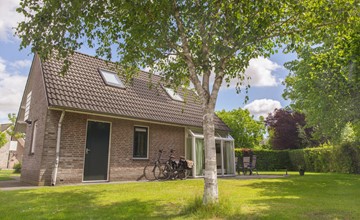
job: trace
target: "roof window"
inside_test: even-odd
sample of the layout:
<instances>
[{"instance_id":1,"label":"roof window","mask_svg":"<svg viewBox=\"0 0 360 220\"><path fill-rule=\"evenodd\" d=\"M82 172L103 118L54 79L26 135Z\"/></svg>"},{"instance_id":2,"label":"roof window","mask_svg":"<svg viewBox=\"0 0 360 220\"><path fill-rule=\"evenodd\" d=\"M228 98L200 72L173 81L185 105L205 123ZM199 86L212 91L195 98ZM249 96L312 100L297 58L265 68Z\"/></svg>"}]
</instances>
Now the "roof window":
<instances>
[{"instance_id":1,"label":"roof window","mask_svg":"<svg viewBox=\"0 0 360 220\"><path fill-rule=\"evenodd\" d=\"M182 97L173 90L174 89L164 87L165 90L170 97L174 100L183 102L184 101Z\"/></svg>"},{"instance_id":2,"label":"roof window","mask_svg":"<svg viewBox=\"0 0 360 220\"><path fill-rule=\"evenodd\" d=\"M120 88L125 88L124 84L123 83L120 79L116 73L108 71L109 70L99 69L99 71L102 77L106 84L112 86Z\"/></svg>"}]
</instances>

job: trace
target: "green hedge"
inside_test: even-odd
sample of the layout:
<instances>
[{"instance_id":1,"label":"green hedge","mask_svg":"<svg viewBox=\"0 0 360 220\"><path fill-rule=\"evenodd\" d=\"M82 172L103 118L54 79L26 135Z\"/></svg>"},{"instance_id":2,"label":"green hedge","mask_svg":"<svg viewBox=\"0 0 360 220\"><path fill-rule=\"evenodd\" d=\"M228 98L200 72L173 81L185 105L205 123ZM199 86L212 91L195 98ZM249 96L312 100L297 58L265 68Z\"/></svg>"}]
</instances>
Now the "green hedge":
<instances>
[{"instance_id":1,"label":"green hedge","mask_svg":"<svg viewBox=\"0 0 360 220\"><path fill-rule=\"evenodd\" d=\"M302 167L304 167L306 171L319 172L328 172L351 173L355 173L360 174L360 146L352 144L343 144L343 145L336 147L329 146L325 147L290 150L253 150L252 154L257 155L257 162L256 166L258 170L277 170L286 168L295 171ZM236 149L235 154L238 161L242 162L243 153L240 149Z\"/></svg>"}]
</instances>

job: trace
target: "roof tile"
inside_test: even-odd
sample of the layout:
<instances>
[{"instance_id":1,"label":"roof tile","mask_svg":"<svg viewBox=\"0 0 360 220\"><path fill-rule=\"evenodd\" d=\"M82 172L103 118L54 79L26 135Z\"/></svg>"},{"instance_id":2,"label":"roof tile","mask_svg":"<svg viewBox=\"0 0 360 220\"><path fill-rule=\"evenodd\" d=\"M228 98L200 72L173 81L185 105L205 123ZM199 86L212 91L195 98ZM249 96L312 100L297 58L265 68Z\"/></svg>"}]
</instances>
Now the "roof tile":
<instances>
[{"instance_id":1,"label":"roof tile","mask_svg":"<svg viewBox=\"0 0 360 220\"><path fill-rule=\"evenodd\" d=\"M171 99L161 87L153 87L151 90L148 85L149 81L148 73L142 72L129 84L125 85L126 89L118 88L106 85L98 71L99 68L108 69L110 70L116 66L109 62L108 64L103 60L80 53L76 53L70 58L72 64L64 77L60 75L62 63L54 58L42 64L46 89L50 107L51 106L91 112L102 114L106 114L132 118L191 126L202 127L202 115L201 104L196 98L195 94L187 94L186 99L186 104ZM215 128L221 130L230 130L218 117L215 117ZM159 83L160 77L153 75L151 81L155 84ZM183 91L179 91L179 94L184 97Z\"/></svg>"}]
</instances>

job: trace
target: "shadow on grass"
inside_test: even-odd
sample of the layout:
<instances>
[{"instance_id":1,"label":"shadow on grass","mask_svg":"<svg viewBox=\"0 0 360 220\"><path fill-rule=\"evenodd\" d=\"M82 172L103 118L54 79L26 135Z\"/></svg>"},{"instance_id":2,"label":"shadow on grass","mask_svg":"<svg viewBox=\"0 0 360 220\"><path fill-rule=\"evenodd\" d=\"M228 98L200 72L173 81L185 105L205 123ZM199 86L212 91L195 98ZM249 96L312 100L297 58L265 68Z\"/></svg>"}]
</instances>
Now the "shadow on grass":
<instances>
[{"instance_id":1,"label":"shadow on grass","mask_svg":"<svg viewBox=\"0 0 360 220\"><path fill-rule=\"evenodd\" d=\"M0 207L1 219L149 219L172 218L177 216L162 212L162 207L158 201L152 200L142 201L138 199L131 199L123 201L117 201L112 198L102 198L102 193L106 193L106 190L93 192L89 190L84 191L68 190L65 192L57 192L51 189L42 190L0 191Z\"/></svg>"},{"instance_id":2,"label":"shadow on grass","mask_svg":"<svg viewBox=\"0 0 360 220\"><path fill-rule=\"evenodd\" d=\"M158 194L170 190L178 184L172 184L159 188L152 193L145 195L137 188L144 187L140 184L133 188L129 186L125 188L107 185L76 187L41 188L36 190L8 191L0 191L0 207L1 219L173 219L260 219L264 218L277 219L356 219L360 214L359 207L360 201L357 197L360 193L360 176L342 175L315 175L317 176L292 177L283 179L261 180L221 180L219 183L223 190L220 194L220 205L203 206L201 197L183 199L181 205L165 196L155 196ZM180 188L187 186L185 181ZM128 189L122 191L118 189ZM174 191L175 195L179 191Z\"/></svg>"}]
</instances>

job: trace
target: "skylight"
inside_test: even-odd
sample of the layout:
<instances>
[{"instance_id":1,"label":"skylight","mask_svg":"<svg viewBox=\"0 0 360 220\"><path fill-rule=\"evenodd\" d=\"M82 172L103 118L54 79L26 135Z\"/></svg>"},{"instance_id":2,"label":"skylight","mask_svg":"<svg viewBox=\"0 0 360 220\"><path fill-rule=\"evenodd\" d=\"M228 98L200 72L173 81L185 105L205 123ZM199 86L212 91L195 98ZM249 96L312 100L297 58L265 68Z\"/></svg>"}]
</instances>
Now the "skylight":
<instances>
[{"instance_id":1,"label":"skylight","mask_svg":"<svg viewBox=\"0 0 360 220\"><path fill-rule=\"evenodd\" d=\"M164 87L165 90L170 97L174 100L183 102L184 101L182 97L173 90L174 89Z\"/></svg>"},{"instance_id":2,"label":"skylight","mask_svg":"<svg viewBox=\"0 0 360 220\"><path fill-rule=\"evenodd\" d=\"M103 69L99 69L99 71L102 76L102 77L107 85L113 86L121 88L125 88L124 84L122 82L119 77L118 77L116 73L108 71Z\"/></svg>"}]
</instances>

